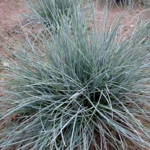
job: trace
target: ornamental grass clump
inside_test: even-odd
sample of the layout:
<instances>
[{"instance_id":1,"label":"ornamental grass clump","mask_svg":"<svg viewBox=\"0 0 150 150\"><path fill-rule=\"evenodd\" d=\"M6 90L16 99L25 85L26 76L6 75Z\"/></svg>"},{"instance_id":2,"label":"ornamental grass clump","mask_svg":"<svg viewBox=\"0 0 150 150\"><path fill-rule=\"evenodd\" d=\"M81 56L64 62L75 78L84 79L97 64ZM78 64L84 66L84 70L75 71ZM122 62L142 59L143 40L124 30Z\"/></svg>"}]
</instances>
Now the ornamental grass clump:
<instances>
[{"instance_id":1,"label":"ornamental grass clump","mask_svg":"<svg viewBox=\"0 0 150 150\"><path fill-rule=\"evenodd\" d=\"M36 22L40 22L44 27L49 28L54 28L58 30L61 25L61 19L65 17L66 18L69 20L74 9L74 5L77 4L77 0L37 0L34 2L28 2L28 5L32 13L28 15L28 18L33 21Z\"/></svg>"},{"instance_id":2,"label":"ornamental grass clump","mask_svg":"<svg viewBox=\"0 0 150 150\"><path fill-rule=\"evenodd\" d=\"M150 79L149 68L149 53L148 48L150 45L145 39L145 35L149 32L147 28L147 24L142 26L139 30L131 34L131 37L120 40L119 35L119 25L110 28L108 32L101 29L99 34L95 29L88 31L88 27L83 20L81 13L75 12L72 24L64 23L60 30L59 34L54 34L48 39L43 35L38 44L26 37L27 42L20 47L16 46L15 51L18 47L18 52L9 51L13 56L14 60L9 62L9 67L6 68L4 80L1 84L4 88L5 97L1 97L1 101L6 104L12 105L12 108L2 114L0 120L11 115L17 117L13 117L13 124L4 130L1 134L0 146L1 150L6 150L13 146L18 150L53 150L57 149L62 150L106 150L110 149L123 150L127 149L128 141L140 148L150 149L149 139L150 137L150 132L143 122L144 121L149 122L149 111L150 102L149 83Z\"/></svg>"},{"instance_id":3,"label":"ornamental grass clump","mask_svg":"<svg viewBox=\"0 0 150 150\"><path fill-rule=\"evenodd\" d=\"M128 6L128 7L133 9L134 7L134 5L141 6L142 7L143 5L145 9L145 7L148 8L150 7L150 1L148 0L104 0L108 5L108 3L115 4L116 4L120 6ZM103 0L98 0L100 2Z\"/></svg>"}]
</instances>

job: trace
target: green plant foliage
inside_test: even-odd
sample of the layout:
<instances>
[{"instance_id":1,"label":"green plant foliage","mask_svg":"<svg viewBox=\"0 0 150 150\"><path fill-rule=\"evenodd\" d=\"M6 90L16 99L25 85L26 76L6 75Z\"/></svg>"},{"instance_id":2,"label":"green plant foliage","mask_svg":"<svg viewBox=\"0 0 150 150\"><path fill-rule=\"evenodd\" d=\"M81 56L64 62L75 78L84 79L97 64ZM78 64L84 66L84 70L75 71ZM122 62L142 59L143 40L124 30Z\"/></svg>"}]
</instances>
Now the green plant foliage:
<instances>
[{"instance_id":1,"label":"green plant foliage","mask_svg":"<svg viewBox=\"0 0 150 150\"><path fill-rule=\"evenodd\" d=\"M103 1L107 3L108 4L109 3L114 4L114 3L118 5L130 5L135 1L133 0L95 0L98 2L102 2Z\"/></svg>"},{"instance_id":2,"label":"green plant foliage","mask_svg":"<svg viewBox=\"0 0 150 150\"><path fill-rule=\"evenodd\" d=\"M117 4L119 6L128 6L129 8L133 8L134 3L136 5L140 5L146 7L150 7L150 1L148 0L98 0L96 1L101 1L99 2L104 1L108 4L109 3L113 4Z\"/></svg>"},{"instance_id":3,"label":"green plant foliage","mask_svg":"<svg viewBox=\"0 0 150 150\"><path fill-rule=\"evenodd\" d=\"M4 87L5 97L1 97L2 102L12 104L12 108L5 112L1 116L1 120L8 116L17 114L18 118L15 120L14 125L7 129L1 133L2 138L0 142L0 146L1 150L5 150L16 144L18 150L53 150L57 149L62 150L89 150L93 149L100 150L106 150L110 147L119 150L124 150L127 140L141 148L145 148L150 149L149 139L150 137L150 132L142 122L144 120L149 122L149 112L144 106L150 107L150 96L148 84L150 80L149 67L149 55L148 48L150 44L145 41L145 36L149 31L147 28L147 24L142 26L138 31L133 33L130 38L126 38L121 41L118 35L119 31L119 25L110 28L108 32L101 30L99 34L95 29L88 31L88 27L83 20L82 13L75 12L71 24L64 21L59 34L54 34L49 40L43 36L38 45L26 37L27 41L23 46L19 48L17 53L9 52L16 57L6 70Z\"/></svg>"},{"instance_id":4,"label":"green plant foliage","mask_svg":"<svg viewBox=\"0 0 150 150\"><path fill-rule=\"evenodd\" d=\"M29 18L32 20L40 22L43 25L49 28L49 27L54 28L59 28L59 27L61 24L61 20L64 16L65 17L69 19L69 18L73 12L74 8L73 4L77 4L77 0L73 1L75 0L36 0L36 2L28 2L28 5L32 12L32 14L29 14Z\"/></svg>"}]
</instances>

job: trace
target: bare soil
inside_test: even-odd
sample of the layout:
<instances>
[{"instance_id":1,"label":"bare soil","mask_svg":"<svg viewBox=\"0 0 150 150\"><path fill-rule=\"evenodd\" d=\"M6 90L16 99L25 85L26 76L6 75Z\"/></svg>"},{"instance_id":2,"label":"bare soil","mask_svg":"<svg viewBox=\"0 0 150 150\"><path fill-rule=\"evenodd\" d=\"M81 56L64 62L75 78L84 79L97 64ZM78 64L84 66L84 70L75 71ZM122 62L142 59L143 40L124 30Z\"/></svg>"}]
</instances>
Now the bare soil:
<instances>
[{"instance_id":1,"label":"bare soil","mask_svg":"<svg viewBox=\"0 0 150 150\"><path fill-rule=\"evenodd\" d=\"M25 5L26 0L0 0L0 42L0 53L4 55L5 55L5 53L3 49L3 45L10 40L13 39L14 41L17 40L17 30L19 26L19 22L17 21L21 20L21 15L22 15L28 11L27 7Z\"/></svg>"}]
</instances>

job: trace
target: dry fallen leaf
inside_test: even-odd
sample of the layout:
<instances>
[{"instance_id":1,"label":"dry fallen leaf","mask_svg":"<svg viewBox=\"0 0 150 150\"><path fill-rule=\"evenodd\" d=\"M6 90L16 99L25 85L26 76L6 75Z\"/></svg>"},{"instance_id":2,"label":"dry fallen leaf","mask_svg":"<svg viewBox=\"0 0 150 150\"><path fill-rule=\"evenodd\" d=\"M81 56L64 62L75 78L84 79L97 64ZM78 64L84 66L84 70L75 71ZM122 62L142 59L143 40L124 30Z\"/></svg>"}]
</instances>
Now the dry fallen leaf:
<instances>
[{"instance_id":1,"label":"dry fallen leaf","mask_svg":"<svg viewBox=\"0 0 150 150\"><path fill-rule=\"evenodd\" d=\"M11 120L13 122L15 122L18 117L18 115L14 115Z\"/></svg>"}]
</instances>

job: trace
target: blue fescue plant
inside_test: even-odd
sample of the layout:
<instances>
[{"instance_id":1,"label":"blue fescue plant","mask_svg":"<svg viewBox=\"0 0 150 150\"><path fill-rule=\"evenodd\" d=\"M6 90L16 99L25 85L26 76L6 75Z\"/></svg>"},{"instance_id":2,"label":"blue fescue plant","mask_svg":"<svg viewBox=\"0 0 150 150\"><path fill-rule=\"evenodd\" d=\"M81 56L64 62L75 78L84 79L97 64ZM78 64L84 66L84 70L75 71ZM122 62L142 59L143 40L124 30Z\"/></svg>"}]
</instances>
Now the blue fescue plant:
<instances>
[{"instance_id":1,"label":"blue fescue plant","mask_svg":"<svg viewBox=\"0 0 150 150\"><path fill-rule=\"evenodd\" d=\"M95 1L102 2L103 1L107 3L108 5L108 3L115 4L122 6L126 5L125 6L129 5L127 6L132 6L132 5L134 1L135 0L97 0Z\"/></svg>"},{"instance_id":2,"label":"blue fescue plant","mask_svg":"<svg viewBox=\"0 0 150 150\"><path fill-rule=\"evenodd\" d=\"M51 35L49 39L45 36L36 43L32 41L26 35L26 42L21 46L16 46L15 49L18 52L9 51L15 59L9 62L9 67L7 67L4 75L5 81L1 82L5 96L0 99L2 102L12 106L12 108L2 114L0 120L10 115L17 116L12 124L1 133L0 146L1 150L6 150L13 146L18 150L96 150L107 150L111 147L112 149L121 150L128 149L127 145L128 141L140 148L150 149L150 131L143 122L149 123L150 92L149 90L150 74L149 53L148 49L150 44L146 39L146 35L150 32L146 24L140 27L138 31L132 33L130 37L121 40L119 36L119 24L112 27L107 31L101 29L99 34L94 26L91 31L88 31L88 25L83 20L83 16L80 12L75 12L71 24L62 20L62 26L59 33Z\"/></svg>"},{"instance_id":3,"label":"blue fescue plant","mask_svg":"<svg viewBox=\"0 0 150 150\"><path fill-rule=\"evenodd\" d=\"M148 0L98 0L96 1L101 1L99 2L104 1L107 3L116 4L119 6L128 6L128 7L133 9L134 4L135 5L142 6L140 7L145 6L142 8L146 8L144 7L149 8L150 6L150 1Z\"/></svg>"},{"instance_id":4,"label":"blue fescue plant","mask_svg":"<svg viewBox=\"0 0 150 150\"><path fill-rule=\"evenodd\" d=\"M54 28L58 30L61 25L61 18L65 18L64 17L69 20L74 10L74 5L78 3L76 2L79 0L37 0L34 2L32 1L28 2L28 5L32 13L28 15L30 16L29 17L32 21L39 22L45 27L48 28Z\"/></svg>"},{"instance_id":5,"label":"blue fescue plant","mask_svg":"<svg viewBox=\"0 0 150 150\"><path fill-rule=\"evenodd\" d=\"M140 3L144 5L144 6L149 8L150 6L150 1L148 0L139 0Z\"/></svg>"}]
</instances>

